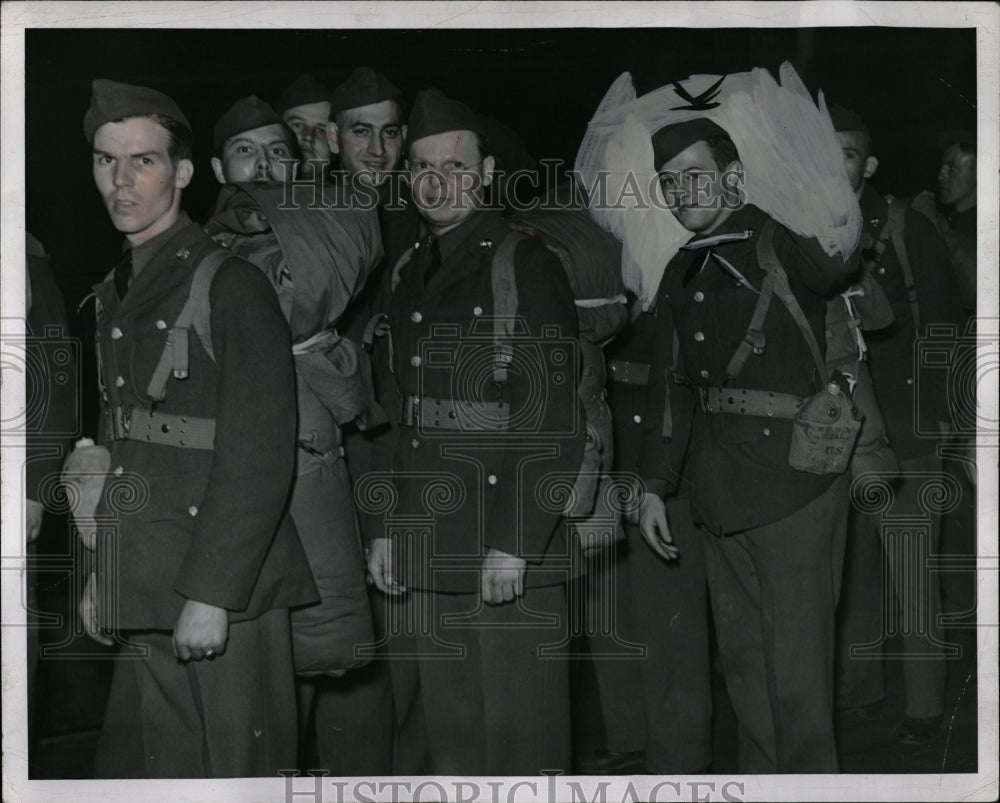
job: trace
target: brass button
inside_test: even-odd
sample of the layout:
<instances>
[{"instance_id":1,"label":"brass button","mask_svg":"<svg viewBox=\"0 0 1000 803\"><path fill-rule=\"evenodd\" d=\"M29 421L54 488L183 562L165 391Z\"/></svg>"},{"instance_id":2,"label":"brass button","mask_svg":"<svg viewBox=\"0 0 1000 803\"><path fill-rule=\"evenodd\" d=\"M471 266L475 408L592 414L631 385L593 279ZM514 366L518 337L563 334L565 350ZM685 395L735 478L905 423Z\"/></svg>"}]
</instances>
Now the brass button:
<instances>
[{"instance_id":1,"label":"brass button","mask_svg":"<svg viewBox=\"0 0 1000 803\"><path fill-rule=\"evenodd\" d=\"M188 512L192 517L196 516L198 512L198 508L193 505L188 508Z\"/></svg>"},{"instance_id":2,"label":"brass button","mask_svg":"<svg viewBox=\"0 0 1000 803\"><path fill-rule=\"evenodd\" d=\"M420 444L419 440L415 438L411 440L411 446L414 448L418 448Z\"/></svg>"},{"instance_id":3,"label":"brass button","mask_svg":"<svg viewBox=\"0 0 1000 803\"><path fill-rule=\"evenodd\" d=\"M702 369L699 373L702 378L707 379L708 379L710 375L708 370L704 369Z\"/></svg>"},{"instance_id":4,"label":"brass button","mask_svg":"<svg viewBox=\"0 0 1000 803\"><path fill-rule=\"evenodd\" d=\"M480 306L476 306L473 310L473 314L478 317L482 315L483 313L483 308Z\"/></svg>"},{"instance_id":5,"label":"brass button","mask_svg":"<svg viewBox=\"0 0 1000 803\"><path fill-rule=\"evenodd\" d=\"M113 470L113 474L117 476L121 476L123 474L124 470L122 466L118 466Z\"/></svg>"},{"instance_id":6,"label":"brass button","mask_svg":"<svg viewBox=\"0 0 1000 803\"><path fill-rule=\"evenodd\" d=\"M490 485L494 486L498 483L498 479L496 475L490 474L487 479L487 481Z\"/></svg>"},{"instance_id":7,"label":"brass button","mask_svg":"<svg viewBox=\"0 0 1000 803\"><path fill-rule=\"evenodd\" d=\"M123 387L125 384L125 380L122 376L118 376L115 380L115 386L119 388Z\"/></svg>"},{"instance_id":8,"label":"brass button","mask_svg":"<svg viewBox=\"0 0 1000 803\"><path fill-rule=\"evenodd\" d=\"M155 325L157 329L162 330L167 328L167 323L163 320L160 320L156 321Z\"/></svg>"},{"instance_id":9,"label":"brass button","mask_svg":"<svg viewBox=\"0 0 1000 803\"><path fill-rule=\"evenodd\" d=\"M417 355L413 355L410 359L410 364L414 367L419 367L422 362L421 358Z\"/></svg>"},{"instance_id":10,"label":"brass button","mask_svg":"<svg viewBox=\"0 0 1000 803\"><path fill-rule=\"evenodd\" d=\"M701 291L696 291L693 296L694 301L700 303L704 301L704 293Z\"/></svg>"},{"instance_id":11,"label":"brass button","mask_svg":"<svg viewBox=\"0 0 1000 803\"><path fill-rule=\"evenodd\" d=\"M190 252L187 248L182 248L176 252L176 257L179 259L186 259L190 256Z\"/></svg>"},{"instance_id":12,"label":"brass button","mask_svg":"<svg viewBox=\"0 0 1000 803\"><path fill-rule=\"evenodd\" d=\"M419 324L422 320L422 314L418 311L414 311L411 315L412 322Z\"/></svg>"},{"instance_id":13,"label":"brass button","mask_svg":"<svg viewBox=\"0 0 1000 803\"><path fill-rule=\"evenodd\" d=\"M637 414L633 416L633 419L636 424L638 424L642 422L642 416Z\"/></svg>"},{"instance_id":14,"label":"brass button","mask_svg":"<svg viewBox=\"0 0 1000 803\"><path fill-rule=\"evenodd\" d=\"M693 336L696 342L703 342L705 339L705 335L700 331L696 331Z\"/></svg>"},{"instance_id":15,"label":"brass button","mask_svg":"<svg viewBox=\"0 0 1000 803\"><path fill-rule=\"evenodd\" d=\"M763 434L766 436L770 436L771 432L771 431L769 427L765 427L764 429L763 427Z\"/></svg>"},{"instance_id":16,"label":"brass button","mask_svg":"<svg viewBox=\"0 0 1000 803\"><path fill-rule=\"evenodd\" d=\"M119 340L123 335L123 331L118 327L116 326L111 329L111 338L114 340Z\"/></svg>"}]
</instances>

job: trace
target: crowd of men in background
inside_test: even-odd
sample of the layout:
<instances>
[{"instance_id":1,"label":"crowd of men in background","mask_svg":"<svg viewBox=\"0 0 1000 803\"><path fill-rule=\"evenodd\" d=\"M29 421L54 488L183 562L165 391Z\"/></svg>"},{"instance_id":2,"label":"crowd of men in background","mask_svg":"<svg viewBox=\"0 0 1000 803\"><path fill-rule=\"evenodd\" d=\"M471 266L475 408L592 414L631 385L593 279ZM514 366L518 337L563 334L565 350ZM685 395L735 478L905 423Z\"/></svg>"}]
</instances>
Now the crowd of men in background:
<instances>
[{"instance_id":1,"label":"crowd of men in background","mask_svg":"<svg viewBox=\"0 0 1000 803\"><path fill-rule=\"evenodd\" d=\"M95 769L96 777L232 777L320 767L335 775L532 775L549 769L588 774L690 774L712 771L712 654L716 648L739 725L740 770L749 773L838 771L836 712L874 719L885 696L881 661L857 659L850 648L885 641L884 594L894 592L914 626L904 636L906 714L897 738L916 746L936 739L945 707L946 670L938 614L969 602L926 571L918 594L911 589L912 551L941 552L941 516L924 508L923 481L947 475L971 498L974 463L942 459L940 445L968 453L968 427L956 419L944 371L917 377L913 354L929 327L950 324L959 335L976 311L976 141L971 132L944 132L938 190L907 202L875 191L878 146L859 114L838 106L830 112L864 222L857 251L831 257L754 206L719 203L744 165L729 133L704 117L652 132L653 157L675 216L695 239L667 265L654 308L643 312L633 298L618 333L604 342L599 396L609 404L608 471L643 479L635 505L624 509L619 538L582 548L565 510L538 491L550 476L575 476L597 425L575 391L589 374L573 347L582 338L577 290L545 237L514 235L502 207L485 202L498 171L524 163L524 147L511 131L433 88L408 102L392 81L363 66L332 90L306 74L287 87L275 108L254 95L238 100L215 122L211 163L194 163L190 124L177 102L154 89L97 79L84 123L98 192L126 246L123 259L96 289L102 425L95 444L109 450L100 481L133 480L144 488L143 504L119 509L105 492L95 512L115 525L93 543L97 557L80 605L88 634L121 650L145 644L144 659L117 661ZM847 362L864 375L882 416L865 416L874 461L833 474L798 471L787 462L797 407L826 386L837 337L834 307L851 320ZM605 728L605 748L590 756L572 755L570 664L576 604L590 610L589 642ZM31 243L29 321L33 331L61 321L61 302L38 243ZM181 196L195 171L210 168L221 186L216 209L203 226L181 211ZM852 504L850 487L867 470L889 477L892 502L879 513ZM59 468L34 459L27 488L29 545L41 524L38 478ZM930 516L925 540L901 546L884 517ZM796 303L759 304L776 260ZM691 195L695 173L712 174L707 199ZM493 322L515 311L519 328L501 335ZM860 297L882 303L870 320Z\"/></svg>"}]
</instances>

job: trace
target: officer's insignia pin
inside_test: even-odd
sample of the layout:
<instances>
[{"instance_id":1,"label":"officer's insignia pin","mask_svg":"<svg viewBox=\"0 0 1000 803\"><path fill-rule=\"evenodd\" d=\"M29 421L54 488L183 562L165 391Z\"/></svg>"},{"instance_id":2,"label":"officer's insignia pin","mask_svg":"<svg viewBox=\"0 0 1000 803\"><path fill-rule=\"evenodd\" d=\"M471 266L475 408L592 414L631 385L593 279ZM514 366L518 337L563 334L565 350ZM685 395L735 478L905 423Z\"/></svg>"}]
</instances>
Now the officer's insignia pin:
<instances>
[{"instance_id":1,"label":"officer's insignia pin","mask_svg":"<svg viewBox=\"0 0 1000 803\"><path fill-rule=\"evenodd\" d=\"M183 259L187 259L190 255L190 251L185 248L181 248L183 249L178 250L176 254L176 258Z\"/></svg>"},{"instance_id":2,"label":"officer's insignia pin","mask_svg":"<svg viewBox=\"0 0 1000 803\"><path fill-rule=\"evenodd\" d=\"M480 247L485 248L493 248L493 241L489 239L486 239L480 242Z\"/></svg>"}]
</instances>

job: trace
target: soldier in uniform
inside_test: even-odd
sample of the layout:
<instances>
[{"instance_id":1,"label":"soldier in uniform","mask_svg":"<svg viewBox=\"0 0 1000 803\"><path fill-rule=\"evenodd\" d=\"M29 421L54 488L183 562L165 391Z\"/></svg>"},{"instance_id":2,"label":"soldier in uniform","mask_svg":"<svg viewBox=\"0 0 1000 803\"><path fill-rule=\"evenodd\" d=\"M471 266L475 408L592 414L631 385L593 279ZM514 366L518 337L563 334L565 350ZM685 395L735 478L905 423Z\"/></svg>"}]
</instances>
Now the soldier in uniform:
<instances>
[{"instance_id":1,"label":"soldier in uniform","mask_svg":"<svg viewBox=\"0 0 1000 803\"><path fill-rule=\"evenodd\" d=\"M576 389L580 371L573 358L577 319L572 293L560 263L539 241L512 241L518 324L508 349L498 350L493 341L493 259L511 233L498 212L482 208L483 189L491 183L494 163L481 119L464 105L433 89L417 95L409 121L407 148L414 201L423 216L427 233L400 267L388 307L393 349L393 385L402 419L391 440L380 442L375 467L388 472L396 504L386 517L383 532L370 540L369 570L381 591L401 596L419 660L419 691L434 774L526 775L570 766L568 666L557 658L565 649L567 547L560 509L538 487L546 477L577 476L585 437Z\"/></svg>"},{"instance_id":2,"label":"soldier in uniform","mask_svg":"<svg viewBox=\"0 0 1000 803\"><path fill-rule=\"evenodd\" d=\"M190 126L175 102L156 90L96 79L83 130L93 146L93 176L113 225L126 236L126 256L96 291L99 306L97 342L104 395L103 439L110 451L112 470L98 516L114 517L116 528L98 542L97 574L89 577L80 608L89 635L109 643L109 632L148 651L140 660L133 653L117 661L96 761L97 777L207 777L266 776L296 764L295 698L288 608L316 601L315 588L295 530L284 513L295 464L294 379L288 329L271 286L256 267L236 257L222 260L209 286L211 354L195 334L173 327L191 292L196 270L216 246L180 209L182 192L193 176ZM126 482L136 495L129 504L109 486Z\"/></svg>"},{"instance_id":3,"label":"soldier in uniform","mask_svg":"<svg viewBox=\"0 0 1000 803\"><path fill-rule=\"evenodd\" d=\"M277 111L296 137L301 157L297 171L297 179L323 181L328 179L330 163L332 154L326 135L326 129L330 114L331 94L329 89L309 74L303 74L290 84L281 95Z\"/></svg>"},{"instance_id":4,"label":"soldier in uniform","mask_svg":"<svg viewBox=\"0 0 1000 803\"><path fill-rule=\"evenodd\" d=\"M678 351L678 373L696 395L698 409L685 421L670 389L673 437L688 441L683 474L690 484L692 520L702 528L709 590L722 663L739 726L740 770L745 773L838 771L833 715L834 612L839 586L848 504L848 476L802 472L789 466L793 416L800 402L823 388L822 346L827 293L847 279L853 267L840 256L827 257L817 242L792 235L757 207L743 202L729 181L738 181L743 165L727 132L705 117L660 128L652 137L655 165L676 219L697 236L668 263L656 297L656 358L651 372L642 471L647 487L638 520L652 549L670 560L677 555L660 496L680 470L662 445L667 369ZM748 334L765 277L759 258L758 241L769 237L803 315L801 328L783 303L773 302L759 326L755 349L729 384L731 361Z\"/></svg>"},{"instance_id":5,"label":"soldier in uniform","mask_svg":"<svg viewBox=\"0 0 1000 803\"><path fill-rule=\"evenodd\" d=\"M291 329L296 368L297 434L297 466L289 510L309 560L322 603L292 612L293 645L298 675L301 725L314 723L319 766L339 776L385 774L391 770L387 746L392 735L388 707L381 721L359 705L346 712L340 704L347 691L371 686L372 669L355 649L374 642L364 559L359 538L352 489L342 446L342 426L359 418L365 426L374 412L365 405L374 401L366 360L359 346L333 331L346 307L363 286L383 253L375 210L345 206L313 208L305 204L286 204L287 190L272 171L261 171L262 182L223 184L215 213L205 229L216 241L258 266L272 281ZM219 120L215 133L223 155L216 172L226 177L240 168L240 153L230 143L244 141L256 131L285 130L276 113L250 99L238 103ZM257 155L258 165L267 165L266 153Z\"/></svg>"},{"instance_id":6,"label":"soldier in uniform","mask_svg":"<svg viewBox=\"0 0 1000 803\"><path fill-rule=\"evenodd\" d=\"M940 516L921 509L920 486L944 470L937 450L943 435L941 422L950 422L944 371L930 371L914 376L915 344L928 325L951 324L961 333L963 311L944 242L927 219L898 200L888 201L868 183L878 167L868 127L858 113L835 105L830 112L843 150L847 175L858 197L863 217L862 252L867 270L887 296L895 319L889 327L865 334L870 370L889 439L900 460L901 475L894 485L890 515L931 516L929 553L940 552ZM881 523L877 516L852 509L839 622L838 672L838 706L870 717L884 696L882 664L869 655L851 660L849 650L852 645L874 645L886 639L882 573ZM887 551L894 589L912 626L903 638L906 715L898 736L906 744L924 744L937 733L944 706L946 671L937 621L941 612L940 573L927 571L925 593L904 587L904 580L921 569L892 548ZM915 536L908 532L910 556L917 556Z\"/></svg>"},{"instance_id":7,"label":"soldier in uniform","mask_svg":"<svg viewBox=\"0 0 1000 803\"><path fill-rule=\"evenodd\" d=\"M331 153L339 155L339 177L345 198L376 202L384 256L338 323L340 333L361 344L385 278L405 250L419 238L420 219L399 171L406 131L402 93L389 79L367 67L359 67L334 89L326 132ZM429 770L413 667L405 668L399 659L386 663L384 644L373 662L350 683L342 682L336 693L320 701L318 721L340 745L342 754L358 754L358 774L385 774L390 761L393 775L423 775ZM355 484L372 470L373 439L388 436L385 427L363 432L348 426L344 441L348 467ZM370 597L379 641L384 640L386 616L399 605L373 588ZM386 349L385 338L368 337L365 347L373 351ZM363 528L368 518L360 517Z\"/></svg>"},{"instance_id":8,"label":"soldier in uniform","mask_svg":"<svg viewBox=\"0 0 1000 803\"><path fill-rule=\"evenodd\" d=\"M297 158L296 138L280 116L266 103L256 96L247 96L236 101L217 121L213 130L213 155L211 161L213 171L219 183L253 182L261 184L286 182L293 177Z\"/></svg>"}]
</instances>

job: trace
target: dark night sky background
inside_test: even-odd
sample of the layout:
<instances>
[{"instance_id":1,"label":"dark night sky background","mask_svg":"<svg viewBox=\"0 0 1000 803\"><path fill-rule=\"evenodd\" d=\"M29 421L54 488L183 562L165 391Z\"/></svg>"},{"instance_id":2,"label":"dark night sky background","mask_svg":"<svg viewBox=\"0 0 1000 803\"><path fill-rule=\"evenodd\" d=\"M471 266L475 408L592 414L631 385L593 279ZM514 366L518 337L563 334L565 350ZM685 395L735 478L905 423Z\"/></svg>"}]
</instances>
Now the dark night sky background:
<instances>
[{"instance_id":1,"label":"dark night sky background","mask_svg":"<svg viewBox=\"0 0 1000 803\"><path fill-rule=\"evenodd\" d=\"M195 179L185 195L185 207L196 220L205 221L218 190L208 162L213 122L238 98L253 93L276 105L282 89L302 72L310 72L334 87L356 66L369 65L390 77L410 99L418 89L433 86L506 123L520 133L535 157L573 159L588 122L607 88L621 72L630 71L639 94L693 74L719 74L766 66L775 76L782 61L789 60L812 93L823 90L827 100L857 109L870 125L881 164L873 185L903 197L934 186L939 157L933 133L948 127L974 128L976 87L975 29L868 28L692 29L667 28L411 30L145 30L29 29L26 33L26 192L28 229L45 244L67 301L73 330L89 343L89 320L73 311L81 299L118 259L121 237L113 229L93 187L89 148L82 135L82 118L89 101L91 79L101 77L155 87L175 98L195 128Z\"/></svg>"}]
</instances>

